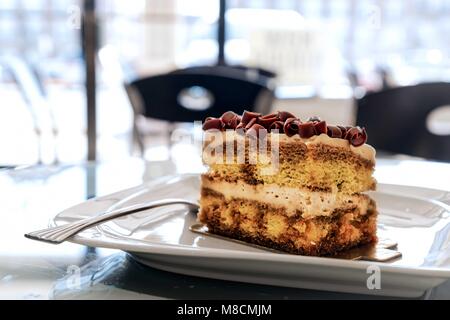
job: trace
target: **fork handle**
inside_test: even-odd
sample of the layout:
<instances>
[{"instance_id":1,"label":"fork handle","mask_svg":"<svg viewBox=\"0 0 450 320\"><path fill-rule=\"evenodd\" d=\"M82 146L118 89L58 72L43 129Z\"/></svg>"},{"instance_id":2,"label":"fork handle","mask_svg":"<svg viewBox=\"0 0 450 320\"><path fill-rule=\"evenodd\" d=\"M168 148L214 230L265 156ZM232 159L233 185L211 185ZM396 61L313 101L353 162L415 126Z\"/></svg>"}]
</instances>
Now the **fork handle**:
<instances>
[{"instance_id":1,"label":"fork handle","mask_svg":"<svg viewBox=\"0 0 450 320\"><path fill-rule=\"evenodd\" d=\"M130 206L95 216L61 226L45 229L25 234L25 237L36 240L57 244L65 241L69 238L83 230L116 218L122 217L128 215L141 211L169 205L182 204L187 205L190 210L198 210L199 205L191 201L183 199L163 199Z\"/></svg>"},{"instance_id":2,"label":"fork handle","mask_svg":"<svg viewBox=\"0 0 450 320\"><path fill-rule=\"evenodd\" d=\"M200 207L194 202L182 199L163 199L130 206L123 208L119 209L82 220L87 224L86 228L91 227L104 222L117 218L135 213L141 211L169 205L182 204L186 205L192 210L196 210Z\"/></svg>"}]
</instances>

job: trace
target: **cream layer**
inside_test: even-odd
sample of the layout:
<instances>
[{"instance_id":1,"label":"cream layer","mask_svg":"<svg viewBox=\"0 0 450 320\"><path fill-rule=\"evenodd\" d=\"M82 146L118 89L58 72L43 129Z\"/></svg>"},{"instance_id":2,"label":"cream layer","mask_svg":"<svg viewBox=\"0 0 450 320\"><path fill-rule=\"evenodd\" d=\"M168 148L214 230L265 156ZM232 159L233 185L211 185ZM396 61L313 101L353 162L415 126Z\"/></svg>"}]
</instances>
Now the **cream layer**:
<instances>
[{"instance_id":1,"label":"cream layer","mask_svg":"<svg viewBox=\"0 0 450 320\"><path fill-rule=\"evenodd\" d=\"M216 181L211 181L206 176L202 176L202 187L210 189L223 195L225 199L240 198L270 204L271 206L282 207L286 209L288 215L293 215L300 211L303 218L312 218L318 216L330 216L336 209L343 210L349 210L357 208L360 214L366 214L370 200L368 196L363 194L355 195L347 195L336 192L311 191L306 189L299 189L295 188L281 187L275 184L266 184L250 185L241 181L236 182Z\"/></svg>"}]
</instances>

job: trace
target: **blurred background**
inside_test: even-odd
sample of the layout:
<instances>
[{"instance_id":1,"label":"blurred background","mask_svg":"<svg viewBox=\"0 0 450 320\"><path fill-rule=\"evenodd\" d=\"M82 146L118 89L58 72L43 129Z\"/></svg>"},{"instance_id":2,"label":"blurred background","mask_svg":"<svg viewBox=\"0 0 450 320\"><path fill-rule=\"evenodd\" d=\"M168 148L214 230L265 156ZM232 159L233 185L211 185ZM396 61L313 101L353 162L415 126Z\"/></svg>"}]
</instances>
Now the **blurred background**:
<instances>
[{"instance_id":1,"label":"blurred background","mask_svg":"<svg viewBox=\"0 0 450 320\"><path fill-rule=\"evenodd\" d=\"M369 133L369 142L381 150L450 162L450 0L398 0L189 0L1 0L0 8L0 166L46 163L71 163L89 160L107 161L139 155L150 161L159 161L172 157L182 158L185 166L190 164L185 160L195 152L184 146L180 137L199 130L191 124L208 114L216 116L229 109L239 112L245 109L265 112L285 110L305 118L316 114L331 123L365 125Z\"/></svg>"}]
</instances>

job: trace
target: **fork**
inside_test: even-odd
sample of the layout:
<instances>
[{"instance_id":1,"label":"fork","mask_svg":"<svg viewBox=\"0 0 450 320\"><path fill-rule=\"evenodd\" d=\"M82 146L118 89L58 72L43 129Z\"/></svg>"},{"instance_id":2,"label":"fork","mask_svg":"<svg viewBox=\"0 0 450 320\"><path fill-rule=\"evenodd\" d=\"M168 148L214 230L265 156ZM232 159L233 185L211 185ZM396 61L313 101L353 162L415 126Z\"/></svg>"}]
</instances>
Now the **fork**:
<instances>
[{"instance_id":1,"label":"fork","mask_svg":"<svg viewBox=\"0 0 450 320\"><path fill-rule=\"evenodd\" d=\"M128 215L141 211L169 205L182 204L186 205L190 211L195 211L199 209L199 205L197 203L183 199L163 199L130 206L112 211L99 214L95 216L71 223L32 232L24 235L27 238L54 244L59 244L67 240L81 231L94 226L116 218Z\"/></svg>"}]
</instances>

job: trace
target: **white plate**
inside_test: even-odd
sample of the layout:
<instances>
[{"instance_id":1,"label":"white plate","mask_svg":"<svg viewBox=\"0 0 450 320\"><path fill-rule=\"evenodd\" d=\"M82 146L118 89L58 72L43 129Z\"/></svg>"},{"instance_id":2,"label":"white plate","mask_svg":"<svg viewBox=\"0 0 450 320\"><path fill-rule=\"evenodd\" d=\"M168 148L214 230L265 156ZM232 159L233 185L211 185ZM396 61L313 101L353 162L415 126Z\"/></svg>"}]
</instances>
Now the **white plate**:
<instances>
[{"instance_id":1,"label":"white plate","mask_svg":"<svg viewBox=\"0 0 450 320\"><path fill-rule=\"evenodd\" d=\"M421 296L426 290L438 285L450 278L450 192L421 188L378 184L378 191L372 193L380 210L378 235L398 241L398 250L403 253L403 258L389 263L379 263L273 253L232 242L193 233L187 228L196 221L195 215L188 213L181 205L150 210L115 220L85 231L74 237L72 241L83 245L121 249L130 253L141 262L159 269L196 276L272 285L367 294L412 297ZM198 175L179 175L161 179L107 196L93 199L62 212L53 221L58 225L87 217L97 213L154 199L175 198L198 199L200 182ZM379 272L381 289L369 289L367 283L377 284L373 277Z\"/></svg>"}]
</instances>

